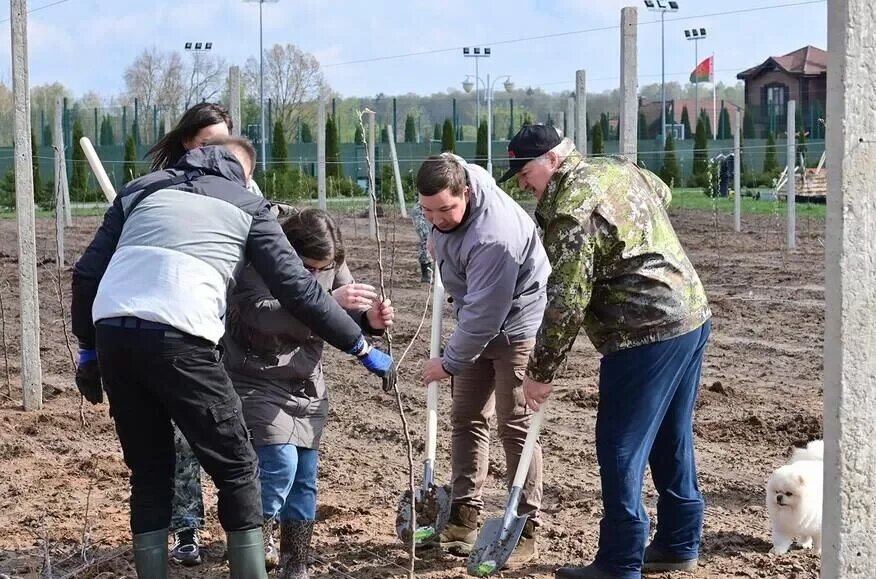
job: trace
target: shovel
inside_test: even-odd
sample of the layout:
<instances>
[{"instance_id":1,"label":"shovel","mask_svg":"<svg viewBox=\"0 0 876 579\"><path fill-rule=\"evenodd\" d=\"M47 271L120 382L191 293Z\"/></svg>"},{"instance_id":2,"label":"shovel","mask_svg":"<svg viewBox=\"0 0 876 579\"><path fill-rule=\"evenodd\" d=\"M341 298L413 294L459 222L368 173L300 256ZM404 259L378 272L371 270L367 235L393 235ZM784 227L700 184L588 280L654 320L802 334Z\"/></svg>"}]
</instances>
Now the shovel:
<instances>
[{"instance_id":1,"label":"shovel","mask_svg":"<svg viewBox=\"0 0 876 579\"><path fill-rule=\"evenodd\" d=\"M529 514L519 515L518 508L522 491L542 422L546 405L542 404L532 418L503 517L487 519L480 531L467 563L467 571L469 575L477 577L488 577L502 568L517 546Z\"/></svg>"},{"instance_id":2,"label":"shovel","mask_svg":"<svg viewBox=\"0 0 876 579\"><path fill-rule=\"evenodd\" d=\"M427 411L426 452L422 486L415 496L417 517L416 527L413 531L416 547L429 543L437 537L446 525L450 515L451 495L448 486L438 486L434 484L437 437L438 382L431 382L427 388ZM442 334L442 316L444 297L444 289L440 276L440 272L436 266L433 276L434 287L433 295L430 357L439 357ZM409 490L400 499L397 513L396 524L397 535L404 541L409 541L412 531L411 510L411 498Z\"/></svg>"}]
</instances>

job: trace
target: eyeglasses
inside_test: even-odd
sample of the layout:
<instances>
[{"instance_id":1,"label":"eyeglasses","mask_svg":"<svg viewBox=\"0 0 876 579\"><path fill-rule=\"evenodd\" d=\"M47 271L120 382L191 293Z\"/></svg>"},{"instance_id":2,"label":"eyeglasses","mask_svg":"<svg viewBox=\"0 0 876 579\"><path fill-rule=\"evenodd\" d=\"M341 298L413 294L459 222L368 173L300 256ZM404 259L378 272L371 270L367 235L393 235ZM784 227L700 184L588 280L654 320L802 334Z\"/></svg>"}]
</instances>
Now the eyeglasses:
<instances>
[{"instance_id":1,"label":"eyeglasses","mask_svg":"<svg viewBox=\"0 0 876 579\"><path fill-rule=\"evenodd\" d=\"M323 267L316 267L306 264L308 263L303 263L304 268L311 273L316 273L327 272L331 271L335 269L335 265L336 264L332 263Z\"/></svg>"}]
</instances>

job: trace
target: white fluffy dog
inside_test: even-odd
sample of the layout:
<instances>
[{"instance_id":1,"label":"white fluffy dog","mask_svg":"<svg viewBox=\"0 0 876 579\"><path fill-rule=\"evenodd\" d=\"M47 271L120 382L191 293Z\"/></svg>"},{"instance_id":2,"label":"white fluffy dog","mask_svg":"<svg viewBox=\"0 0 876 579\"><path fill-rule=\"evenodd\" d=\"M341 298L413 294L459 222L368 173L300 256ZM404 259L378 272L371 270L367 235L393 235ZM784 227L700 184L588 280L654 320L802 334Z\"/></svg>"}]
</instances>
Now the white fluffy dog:
<instances>
[{"instance_id":1,"label":"white fluffy dog","mask_svg":"<svg viewBox=\"0 0 876 579\"><path fill-rule=\"evenodd\" d=\"M803 548L813 548L817 554L821 552L821 537L823 486L823 441L817 440L809 443L804 449L795 449L788 464L781 467L774 472L767 483L766 496L767 507L771 519L773 548L771 552L775 554L785 554L795 540Z\"/></svg>"}]
</instances>

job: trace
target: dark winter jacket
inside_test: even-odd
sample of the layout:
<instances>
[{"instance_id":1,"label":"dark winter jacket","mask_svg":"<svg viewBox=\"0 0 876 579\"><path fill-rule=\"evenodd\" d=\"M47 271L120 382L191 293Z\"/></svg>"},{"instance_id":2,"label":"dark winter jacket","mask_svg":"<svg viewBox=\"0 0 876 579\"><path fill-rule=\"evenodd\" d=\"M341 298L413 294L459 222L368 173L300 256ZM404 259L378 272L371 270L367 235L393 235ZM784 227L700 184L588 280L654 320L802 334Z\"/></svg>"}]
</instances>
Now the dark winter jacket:
<instances>
[{"instance_id":1,"label":"dark winter jacket","mask_svg":"<svg viewBox=\"0 0 876 579\"><path fill-rule=\"evenodd\" d=\"M151 173L131 182L120 191L91 244L73 268L72 329L84 348L94 347L94 322L108 317L131 316L172 326L182 332L218 343L225 330L226 295L245 264L250 262L285 309L335 347L345 351L353 349L363 334L358 326L306 270L272 214L268 202L244 189L246 178L241 164L224 147L209 146L189 151L174 168Z\"/></svg>"},{"instance_id":2,"label":"dark winter jacket","mask_svg":"<svg viewBox=\"0 0 876 579\"><path fill-rule=\"evenodd\" d=\"M329 401L322 366L323 340L313 335L307 327L281 307L261 278L250 266L241 275L238 285L229 297L229 310L226 333L223 342L225 349L225 366L243 403L244 417L254 445L288 444L308 448L318 448L328 415ZM345 264L331 271L318 273L316 279L325 290L332 290L354 282L351 273ZM349 315L367 330L367 319L362 312L349 311Z\"/></svg>"}]
</instances>

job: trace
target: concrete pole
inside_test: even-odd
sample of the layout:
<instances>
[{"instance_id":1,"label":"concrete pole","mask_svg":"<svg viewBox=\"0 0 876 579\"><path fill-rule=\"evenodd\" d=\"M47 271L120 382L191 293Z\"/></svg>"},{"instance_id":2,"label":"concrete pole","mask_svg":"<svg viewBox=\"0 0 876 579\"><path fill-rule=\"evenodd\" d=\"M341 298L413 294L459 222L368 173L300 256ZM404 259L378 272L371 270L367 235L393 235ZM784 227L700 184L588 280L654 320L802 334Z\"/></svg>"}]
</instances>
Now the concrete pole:
<instances>
[{"instance_id":1,"label":"concrete pole","mask_svg":"<svg viewBox=\"0 0 876 579\"><path fill-rule=\"evenodd\" d=\"M567 100L565 118L566 116L566 133L564 136L574 140L576 136L575 125L575 98L570 96ZM587 129L585 126L585 132Z\"/></svg>"},{"instance_id":2,"label":"concrete pole","mask_svg":"<svg viewBox=\"0 0 876 579\"><path fill-rule=\"evenodd\" d=\"M241 114L241 85L240 70L239 66L231 66L229 69L229 75L228 79L229 85L229 112L233 122L232 136L239 136L241 133L241 125L242 121Z\"/></svg>"},{"instance_id":3,"label":"concrete pole","mask_svg":"<svg viewBox=\"0 0 876 579\"><path fill-rule=\"evenodd\" d=\"M636 7L624 7L621 12L621 51L620 62L621 74L620 87L621 103L619 119L619 150L620 154L634 163L637 163L638 115L637 58L637 17L638 11Z\"/></svg>"},{"instance_id":4,"label":"concrete pole","mask_svg":"<svg viewBox=\"0 0 876 579\"><path fill-rule=\"evenodd\" d=\"M796 248L796 211L795 188L796 184L795 175L796 156L795 149L796 132L795 129L795 119L796 103L793 99L787 102L787 218L787 245L790 250Z\"/></svg>"},{"instance_id":5,"label":"concrete pole","mask_svg":"<svg viewBox=\"0 0 876 579\"><path fill-rule=\"evenodd\" d=\"M376 197L377 193L375 176L376 166L375 149L376 123L375 112L367 108L365 112L368 118L369 131L368 138L368 156L370 160L369 167L369 234L370 238L376 240L376 226L375 222L376 208Z\"/></svg>"},{"instance_id":6,"label":"concrete pole","mask_svg":"<svg viewBox=\"0 0 876 579\"><path fill-rule=\"evenodd\" d=\"M395 138L394 127L388 127L390 151L394 175L398 198L400 211L403 218L407 218L406 202L405 202L403 185L399 167Z\"/></svg>"},{"instance_id":7,"label":"concrete pole","mask_svg":"<svg viewBox=\"0 0 876 579\"><path fill-rule=\"evenodd\" d=\"M876 311L873 307L872 288L876 287L876 272L871 259L876 253L876 240L871 227L876 218L876 172L872 171L876 163L876 122L871 103L876 102L876 85L873 81L872 63L876 60L876 45L872 41L876 27L876 11L870 0L828 0L827 128L826 143L829 159L825 257L826 305L824 348L824 432L825 438L822 578L829 579L870 579L876 576L876 541L872 540L876 522L873 494L876 483L876 361L873 349Z\"/></svg>"},{"instance_id":8,"label":"concrete pole","mask_svg":"<svg viewBox=\"0 0 876 579\"><path fill-rule=\"evenodd\" d=\"M19 282L21 333L21 382L24 410L29 411L42 409L42 374L39 353L40 335L38 283L36 258L35 215L32 167L30 105L30 92L28 74L27 19L27 0L10 0L13 75L14 137L14 163L19 255Z\"/></svg>"},{"instance_id":9,"label":"concrete pole","mask_svg":"<svg viewBox=\"0 0 876 579\"><path fill-rule=\"evenodd\" d=\"M320 97L318 105L317 122L316 130L317 134L317 172L319 208L325 210L327 206L326 197L326 133L325 129L326 123L326 104L324 98Z\"/></svg>"},{"instance_id":10,"label":"concrete pole","mask_svg":"<svg viewBox=\"0 0 876 579\"><path fill-rule=\"evenodd\" d=\"M63 120L63 99L59 96L55 101L54 138L55 156L60 155L60 175L56 177L55 185L56 191L60 191L60 206L64 215L64 221L66 226L72 226L72 210L70 205L69 188L66 165L66 153L64 141Z\"/></svg>"},{"instance_id":11,"label":"concrete pole","mask_svg":"<svg viewBox=\"0 0 876 579\"><path fill-rule=\"evenodd\" d=\"M55 105L53 144L54 158L54 189L56 206L55 215L56 221L57 255L60 265L64 268L64 231L66 224L64 186L66 182L66 171L64 157L64 146L63 142L61 98L56 98Z\"/></svg>"},{"instance_id":12,"label":"concrete pole","mask_svg":"<svg viewBox=\"0 0 876 579\"><path fill-rule=\"evenodd\" d=\"M586 72L583 70L576 70L576 120L575 125L576 129L575 136L575 144L582 155L587 156L586 98Z\"/></svg>"},{"instance_id":13,"label":"concrete pole","mask_svg":"<svg viewBox=\"0 0 876 579\"><path fill-rule=\"evenodd\" d=\"M63 216L65 226L72 225L72 211L68 211L70 205L69 196L69 190L66 166L66 155L64 143L63 124L62 98L58 97L55 101L55 107L53 141L56 171L55 178L56 206L56 212L60 212ZM69 221L67 216L68 212L71 214Z\"/></svg>"},{"instance_id":14,"label":"concrete pole","mask_svg":"<svg viewBox=\"0 0 876 579\"><path fill-rule=\"evenodd\" d=\"M741 148L740 144L741 140L741 110L737 107L735 111L734 134L734 225L736 233L741 231Z\"/></svg>"}]
</instances>

